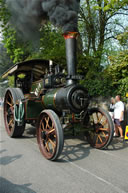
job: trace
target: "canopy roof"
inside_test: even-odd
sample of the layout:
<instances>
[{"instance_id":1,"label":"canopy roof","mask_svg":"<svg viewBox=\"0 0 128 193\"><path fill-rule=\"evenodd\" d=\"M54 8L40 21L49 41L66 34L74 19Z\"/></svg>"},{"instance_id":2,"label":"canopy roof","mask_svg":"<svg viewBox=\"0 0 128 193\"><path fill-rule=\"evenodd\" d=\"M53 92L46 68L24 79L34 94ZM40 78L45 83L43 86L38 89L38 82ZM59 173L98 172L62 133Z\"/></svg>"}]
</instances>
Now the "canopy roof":
<instances>
[{"instance_id":1,"label":"canopy roof","mask_svg":"<svg viewBox=\"0 0 128 193\"><path fill-rule=\"evenodd\" d=\"M5 78L10 75L14 75L20 73L28 73L32 72L34 77L36 80L40 79L40 77L44 75L49 68L49 64L52 63L53 63L53 66L55 66L55 63L54 63L50 60L34 59L33 60L23 61L25 62L18 63L14 65L2 75L2 78Z\"/></svg>"}]
</instances>

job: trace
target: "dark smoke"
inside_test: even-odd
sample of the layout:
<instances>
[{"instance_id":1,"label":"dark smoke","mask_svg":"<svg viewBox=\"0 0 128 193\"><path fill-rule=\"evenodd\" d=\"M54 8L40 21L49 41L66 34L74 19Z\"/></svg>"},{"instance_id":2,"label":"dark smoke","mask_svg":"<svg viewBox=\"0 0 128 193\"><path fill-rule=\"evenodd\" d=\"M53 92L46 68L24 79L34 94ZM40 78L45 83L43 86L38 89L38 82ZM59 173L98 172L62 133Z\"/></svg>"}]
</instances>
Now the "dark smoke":
<instances>
[{"instance_id":1,"label":"dark smoke","mask_svg":"<svg viewBox=\"0 0 128 193\"><path fill-rule=\"evenodd\" d=\"M42 7L45 12L47 12L48 16L49 16L50 20L53 24L57 26L61 26L63 28L63 32L72 31L70 32L78 31L77 26L77 17L79 9L79 5L80 1L78 0L43 0L42 3Z\"/></svg>"},{"instance_id":2,"label":"dark smoke","mask_svg":"<svg viewBox=\"0 0 128 193\"><path fill-rule=\"evenodd\" d=\"M11 22L21 34L22 35L26 37L26 39L30 39L36 37L38 34L39 29L41 25L47 21L45 20L50 20L54 25L58 27L62 27L63 32L74 31L78 31L77 26L77 17L79 10L79 8L80 0L6 0L7 6L11 13Z\"/></svg>"},{"instance_id":3,"label":"dark smoke","mask_svg":"<svg viewBox=\"0 0 128 193\"><path fill-rule=\"evenodd\" d=\"M35 38L36 39L39 34L38 35L38 30L41 24L41 21L45 19L43 18L46 18L46 13L43 12L42 9L41 5L42 1L38 0L6 0L7 6L9 10L11 13L11 24L15 26L16 30L27 39L31 39Z\"/></svg>"}]
</instances>

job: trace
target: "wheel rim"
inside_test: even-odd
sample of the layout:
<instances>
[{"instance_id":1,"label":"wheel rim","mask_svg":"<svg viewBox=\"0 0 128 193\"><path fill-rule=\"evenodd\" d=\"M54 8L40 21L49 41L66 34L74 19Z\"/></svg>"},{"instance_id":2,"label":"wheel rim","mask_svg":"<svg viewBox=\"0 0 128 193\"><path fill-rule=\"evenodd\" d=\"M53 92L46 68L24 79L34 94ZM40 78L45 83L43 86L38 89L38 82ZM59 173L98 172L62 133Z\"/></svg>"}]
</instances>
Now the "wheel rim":
<instances>
[{"instance_id":1,"label":"wheel rim","mask_svg":"<svg viewBox=\"0 0 128 193\"><path fill-rule=\"evenodd\" d=\"M4 116L5 126L8 134L11 135L12 131L13 133L15 121L14 120L14 106L13 97L11 93L9 92L11 91L8 91L5 96L4 109Z\"/></svg>"},{"instance_id":2,"label":"wheel rim","mask_svg":"<svg viewBox=\"0 0 128 193\"><path fill-rule=\"evenodd\" d=\"M40 150L44 157L46 157L48 159L52 159L54 156L56 152L58 140L57 137L57 133L54 120L53 121L49 114L43 113L41 116L39 124L39 126L37 134L37 138Z\"/></svg>"},{"instance_id":3,"label":"wheel rim","mask_svg":"<svg viewBox=\"0 0 128 193\"><path fill-rule=\"evenodd\" d=\"M88 129L91 130L87 132L87 138L92 147L98 148L99 149L103 148L108 141L110 136L110 126L109 121L106 115L102 112L97 110L98 111L92 112L91 112L90 116L89 114L89 118Z\"/></svg>"}]
</instances>

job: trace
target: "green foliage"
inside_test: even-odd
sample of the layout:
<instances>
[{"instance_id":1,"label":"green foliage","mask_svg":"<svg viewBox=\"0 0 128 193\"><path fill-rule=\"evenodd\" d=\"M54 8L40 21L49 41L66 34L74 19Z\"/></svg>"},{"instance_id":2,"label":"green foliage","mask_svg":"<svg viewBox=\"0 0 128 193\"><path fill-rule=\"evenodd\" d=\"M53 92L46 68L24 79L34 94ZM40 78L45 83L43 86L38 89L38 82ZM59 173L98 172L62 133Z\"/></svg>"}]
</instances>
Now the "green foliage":
<instances>
[{"instance_id":1,"label":"green foliage","mask_svg":"<svg viewBox=\"0 0 128 193\"><path fill-rule=\"evenodd\" d=\"M113 94L113 86L111 81L105 73L106 72L101 72L103 73L98 73L94 75L95 76L90 79L85 79L81 81L81 84L85 86L88 89L90 96L94 97L101 96L106 96L104 97L112 96Z\"/></svg>"},{"instance_id":2,"label":"green foliage","mask_svg":"<svg viewBox=\"0 0 128 193\"><path fill-rule=\"evenodd\" d=\"M121 46L125 47L123 48L128 48L128 27L126 27L124 32L118 35L117 38Z\"/></svg>"},{"instance_id":3,"label":"green foliage","mask_svg":"<svg viewBox=\"0 0 128 193\"><path fill-rule=\"evenodd\" d=\"M5 25L7 25L8 22L10 17L10 13L8 11L6 7L5 0L0 0L0 22L2 23L1 27L4 28L5 28ZM6 26L6 27L7 27L8 26Z\"/></svg>"},{"instance_id":4,"label":"green foliage","mask_svg":"<svg viewBox=\"0 0 128 193\"><path fill-rule=\"evenodd\" d=\"M1 29L3 37L3 41L2 41L6 50L8 55L13 63L16 63L25 60L27 58L31 51L31 46L30 42L24 41L19 36L16 32L16 31L13 27L10 22L10 14L7 9L6 4L4 0L0 0L0 15Z\"/></svg>"},{"instance_id":5,"label":"green foliage","mask_svg":"<svg viewBox=\"0 0 128 193\"><path fill-rule=\"evenodd\" d=\"M20 45L18 43L16 36L16 32L12 27L11 29L11 25L10 27L9 25L7 30L3 32L4 39L3 42L5 47L7 51L7 53L10 57L10 58L13 62L14 63L20 62L23 58L22 57L24 53L22 47L20 47Z\"/></svg>"},{"instance_id":6,"label":"green foliage","mask_svg":"<svg viewBox=\"0 0 128 193\"><path fill-rule=\"evenodd\" d=\"M126 94L127 91L128 93L128 50L124 50L123 52L120 52L115 55L114 55L110 57L109 57L111 64L108 68L107 71L108 75L111 77L111 80L116 92L117 93L121 94L124 98Z\"/></svg>"},{"instance_id":7,"label":"green foliage","mask_svg":"<svg viewBox=\"0 0 128 193\"><path fill-rule=\"evenodd\" d=\"M8 76L8 78L9 84L8 82L9 87L14 87L14 76Z\"/></svg>"},{"instance_id":8,"label":"green foliage","mask_svg":"<svg viewBox=\"0 0 128 193\"><path fill-rule=\"evenodd\" d=\"M10 67L12 63L9 57L6 52L6 50L3 45L4 44L0 44L0 77L9 67L10 69Z\"/></svg>"},{"instance_id":9,"label":"green foliage","mask_svg":"<svg viewBox=\"0 0 128 193\"><path fill-rule=\"evenodd\" d=\"M104 12L105 11L111 10L109 11L113 12L113 10L118 10L122 7L128 5L128 4L127 0L104 0L104 1L106 5L104 8Z\"/></svg>"},{"instance_id":10,"label":"green foliage","mask_svg":"<svg viewBox=\"0 0 128 193\"><path fill-rule=\"evenodd\" d=\"M126 0L101 0L103 1L92 0L93 4L94 3L96 4L92 7L96 10L100 10L99 9L103 11L108 12L109 11L112 15L114 11L115 12L116 9L117 11L121 8L128 5L128 1ZM96 3L99 2L98 4Z\"/></svg>"},{"instance_id":11,"label":"green foliage","mask_svg":"<svg viewBox=\"0 0 128 193\"><path fill-rule=\"evenodd\" d=\"M55 61L56 63L65 64L66 60L65 59L65 44L64 39L62 35L62 31L53 27L52 25L48 23L48 24L44 26L41 30L40 46L40 49L31 56L29 57L35 58L50 59Z\"/></svg>"},{"instance_id":12,"label":"green foliage","mask_svg":"<svg viewBox=\"0 0 128 193\"><path fill-rule=\"evenodd\" d=\"M118 16L122 16L126 14L127 15L126 11L128 5L128 1L124 0L86 0L81 2L80 14L79 19L79 29L82 37L83 45L83 53L88 56L89 55L90 57L94 57L94 61L97 60L97 65L101 65L103 61L104 55L107 55L108 50L106 49L106 45L110 43L110 39L111 40L116 38L118 34L122 33L124 29L122 22Z\"/></svg>"}]
</instances>

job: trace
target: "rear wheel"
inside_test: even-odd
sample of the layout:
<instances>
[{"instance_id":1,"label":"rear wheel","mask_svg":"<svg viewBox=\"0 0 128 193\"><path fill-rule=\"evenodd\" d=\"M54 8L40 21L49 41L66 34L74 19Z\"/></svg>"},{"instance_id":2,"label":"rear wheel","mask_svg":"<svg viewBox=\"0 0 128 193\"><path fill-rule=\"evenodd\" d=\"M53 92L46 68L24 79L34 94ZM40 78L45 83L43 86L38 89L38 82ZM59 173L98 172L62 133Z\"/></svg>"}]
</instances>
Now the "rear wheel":
<instances>
[{"instance_id":1,"label":"rear wheel","mask_svg":"<svg viewBox=\"0 0 128 193\"><path fill-rule=\"evenodd\" d=\"M109 114L104 109L100 108L92 108L87 114L84 121L84 124L86 124L88 132L87 130L86 134L87 140L90 144L93 147L99 149L104 149L111 143L113 136L114 130L114 126L111 118Z\"/></svg>"},{"instance_id":2,"label":"rear wheel","mask_svg":"<svg viewBox=\"0 0 128 193\"><path fill-rule=\"evenodd\" d=\"M21 90L22 89L16 88L8 88L5 94L4 101L4 119L5 127L7 132L10 137L18 137L22 135L24 131L25 128L25 124L23 120L22 125L18 126L17 121L15 119L15 114L14 116L15 109L15 105L18 100L24 99L24 96Z\"/></svg>"},{"instance_id":3,"label":"rear wheel","mask_svg":"<svg viewBox=\"0 0 128 193\"><path fill-rule=\"evenodd\" d=\"M63 131L62 127L60 123L60 121L57 115L54 111L50 110L44 110L40 115L37 127L37 139L40 150L43 156L47 159L52 161L57 159L60 155L63 149L64 139Z\"/></svg>"}]
</instances>

